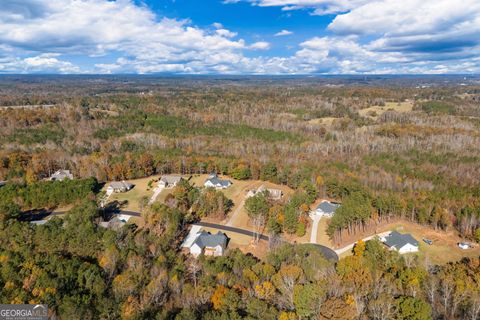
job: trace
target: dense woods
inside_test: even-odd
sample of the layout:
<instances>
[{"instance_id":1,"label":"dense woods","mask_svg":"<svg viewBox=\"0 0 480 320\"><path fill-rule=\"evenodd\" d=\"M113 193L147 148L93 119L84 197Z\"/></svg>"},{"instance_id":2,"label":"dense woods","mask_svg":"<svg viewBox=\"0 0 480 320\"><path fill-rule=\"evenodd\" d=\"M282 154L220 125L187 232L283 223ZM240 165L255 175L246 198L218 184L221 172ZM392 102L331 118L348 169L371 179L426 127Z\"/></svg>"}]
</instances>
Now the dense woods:
<instances>
[{"instance_id":1,"label":"dense woods","mask_svg":"<svg viewBox=\"0 0 480 320\"><path fill-rule=\"evenodd\" d=\"M118 231L99 229L95 223L100 217L95 200L101 183L167 173L188 174L218 172L240 180L259 179L290 186L295 194L279 203L261 192L244 203L257 232L264 228L271 235L304 235L310 221L308 213L312 204L319 196L343 203L329 223L328 234L335 242L370 227L399 218L444 230L453 230L470 241L480 240L480 86L443 86L440 80L430 87L417 87L415 81L392 80L350 83L341 79L291 80L245 79L241 80L137 78L47 78L40 82L35 77L0 80L0 180L8 181L0 190L0 303L46 303L62 319L444 319L478 319L480 315L480 259L467 259L439 267L385 250L377 240L357 244L352 255L334 264L325 260L314 246L275 244L264 261L232 249L226 257L193 259L178 252L179 241L185 236L187 223L205 217L224 218L233 205L219 190L200 190L183 180L161 205L148 206L144 211L145 227L127 226ZM40 227L16 220L27 210L51 208L63 205L75 205L64 219L54 218ZM57 182L43 180L59 169L71 169L76 180ZM395 108L402 104L411 107L407 112Z\"/></svg>"}]
</instances>

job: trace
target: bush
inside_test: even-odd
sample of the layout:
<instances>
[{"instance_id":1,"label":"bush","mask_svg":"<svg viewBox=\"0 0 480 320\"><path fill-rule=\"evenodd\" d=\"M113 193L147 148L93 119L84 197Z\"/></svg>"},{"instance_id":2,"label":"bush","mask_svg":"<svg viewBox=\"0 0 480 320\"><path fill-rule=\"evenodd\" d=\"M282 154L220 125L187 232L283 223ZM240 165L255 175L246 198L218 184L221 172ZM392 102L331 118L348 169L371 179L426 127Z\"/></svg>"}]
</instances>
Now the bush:
<instances>
[{"instance_id":1,"label":"bush","mask_svg":"<svg viewBox=\"0 0 480 320\"><path fill-rule=\"evenodd\" d=\"M300 237L304 236L306 233L306 228L304 223L301 222L297 224L297 227L296 234L299 238Z\"/></svg>"}]
</instances>

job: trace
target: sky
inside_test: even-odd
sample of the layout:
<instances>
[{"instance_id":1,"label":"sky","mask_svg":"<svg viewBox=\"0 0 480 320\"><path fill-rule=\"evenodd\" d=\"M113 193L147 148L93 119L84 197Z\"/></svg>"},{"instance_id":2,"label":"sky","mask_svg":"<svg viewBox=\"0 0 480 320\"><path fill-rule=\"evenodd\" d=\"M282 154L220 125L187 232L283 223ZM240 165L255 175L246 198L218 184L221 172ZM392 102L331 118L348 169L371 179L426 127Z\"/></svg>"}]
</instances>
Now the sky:
<instances>
[{"instance_id":1,"label":"sky","mask_svg":"<svg viewBox=\"0 0 480 320\"><path fill-rule=\"evenodd\" d=\"M213 0L0 0L0 74L29 74L33 73L64 74L265 74L269 75L310 74L480 74L480 0Z\"/></svg>"}]
</instances>

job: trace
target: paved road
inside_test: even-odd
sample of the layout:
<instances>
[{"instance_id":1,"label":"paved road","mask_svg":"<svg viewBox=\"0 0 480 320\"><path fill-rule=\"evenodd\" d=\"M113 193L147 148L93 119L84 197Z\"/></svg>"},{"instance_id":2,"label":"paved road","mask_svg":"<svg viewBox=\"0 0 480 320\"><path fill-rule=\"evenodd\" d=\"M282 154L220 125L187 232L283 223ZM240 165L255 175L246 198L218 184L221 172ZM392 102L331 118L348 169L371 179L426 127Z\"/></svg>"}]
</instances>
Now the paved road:
<instances>
[{"instance_id":1,"label":"paved road","mask_svg":"<svg viewBox=\"0 0 480 320\"><path fill-rule=\"evenodd\" d=\"M221 230L233 232L253 237L253 232L251 231L229 226L205 222L198 222L192 225L196 226L195 225L209 228L213 228ZM339 259L337 254L331 249L325 246L317 244L310 244L316 247L321 251L325 258L334 261L338 261ZM121 214L134 216L141 217L141 214L137 212L123 210L119 210L114 212L116 214ZM268 241L269 237L266 235L261 234L259 239L263 240ZM56 212L54 213L50 213L50 215L60 215L66 212ZM42 220L45 216L39 219L30 219L33 220Z\"/></svg>"},{"instance_id":2,"label":"paved road","mask_svg":"<svg viewBox=\"0 0 480 320\"><path fill-rule=\"evenodd\" d=\"M192 225L196 225L204 227L213 228L237 233L249 236L254 236L254 233L251 231L238 228L234 227L217 224L204 222L197 222ZM261 234L259 238L262 240L268 241L269 237L265 235Z\"/></svg>"}]
</instances>

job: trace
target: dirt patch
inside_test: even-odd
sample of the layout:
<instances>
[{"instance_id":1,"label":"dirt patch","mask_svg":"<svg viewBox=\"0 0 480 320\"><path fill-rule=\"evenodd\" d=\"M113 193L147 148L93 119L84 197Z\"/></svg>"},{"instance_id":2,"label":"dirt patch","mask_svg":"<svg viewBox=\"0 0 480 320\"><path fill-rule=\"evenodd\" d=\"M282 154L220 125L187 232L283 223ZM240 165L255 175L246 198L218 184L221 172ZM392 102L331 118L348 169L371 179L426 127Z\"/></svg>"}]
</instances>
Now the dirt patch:
<instances>
[{"instance_id":1,"label":"dirt patch","mask_svg":"<svg viewBox=\"0 0 480 320\"><path fill-rule=\"evenodd\" d=\"M343 118L329 117L323 117L321 118L315 118L308 121L309 124L320 125L331 126L334 122L335 121L340 120Z\"/></svg>"},{"instance_id":2,"label":"dirt patch","mask_svg":"<svg viewBox=\"0 0 480 320\"><path fill-rule=\"evenodd\" d=\"M413 101L406 101L404 102L389 102L385 103L385 106L373 106L360 110L359 109L359 114L364 117L369 117L375 119L379 116L387 111L393 111L401 113L411 112L413 108Z\"/></svg>"}]
</instances>

